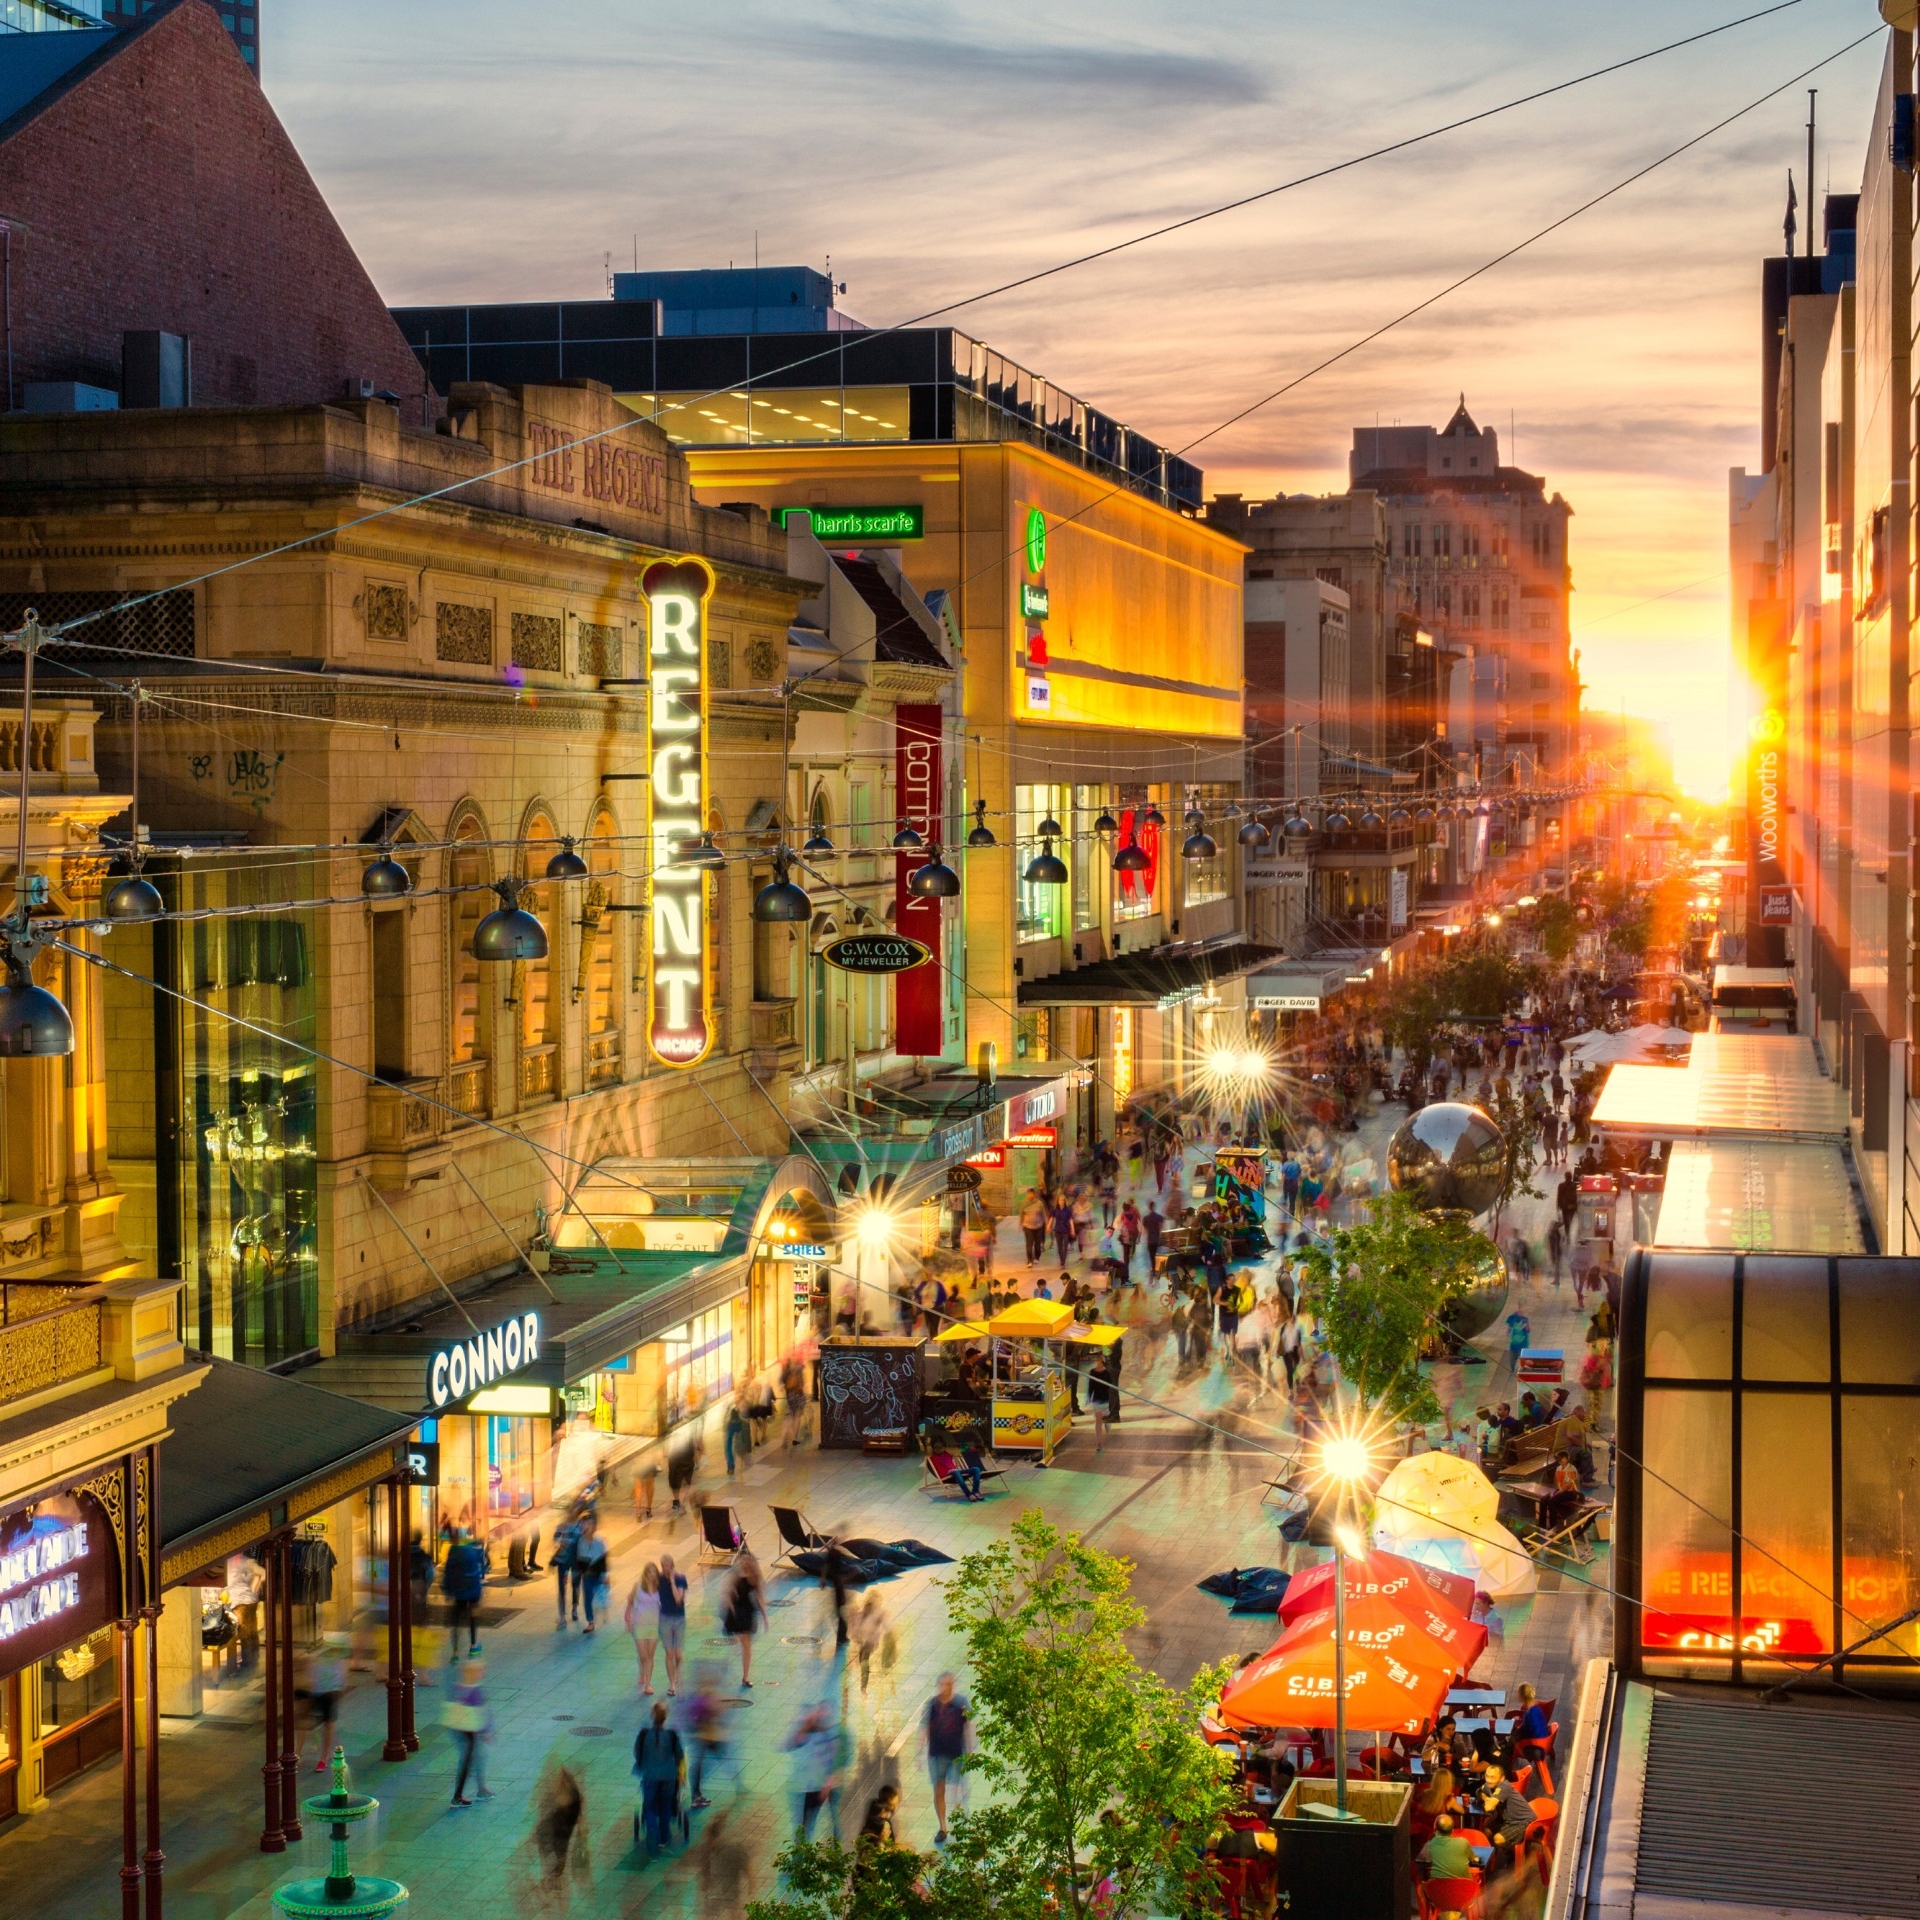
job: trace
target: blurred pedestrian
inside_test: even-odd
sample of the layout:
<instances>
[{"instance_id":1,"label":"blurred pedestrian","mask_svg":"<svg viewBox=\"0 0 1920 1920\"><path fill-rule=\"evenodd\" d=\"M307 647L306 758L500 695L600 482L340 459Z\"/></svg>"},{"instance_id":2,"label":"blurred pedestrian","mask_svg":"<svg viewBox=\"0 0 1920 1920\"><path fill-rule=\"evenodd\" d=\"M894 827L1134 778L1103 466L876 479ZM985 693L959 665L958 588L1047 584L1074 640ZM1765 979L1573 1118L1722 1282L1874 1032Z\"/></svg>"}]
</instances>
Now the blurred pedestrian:
<instances>
[{"instance_id":1,"label":"blurred pedestrian","mask_svg":"<svg viewBox=\"0 0 1920 1920\"><path fill-rule=\"evenodd\" d=\"M579 1618L579 1572L577 1556L581 1530L580 1520L570 1511L555 1529L549 1563L556 1576L557 1629L563 1631L568 1623L570 1597L572 1618Z\"/></svg>"},{"instance_id":2,"label":"blurred pedestrian","mask_svg":"<svg viewBox=\"0 0 1920 1920\"><path fill-rule=\"evenodd\" d=\"M736 1458L743 1462L752 1447L752 1438L742 1393L736 1393L728 1405L723 1428L723 1443L726 1475L731 1479L736 1471Z\"/></svg>"},{"instance_id":3,"label":"blurred pedestrian","mask_svg":"<svg viewBox=\"0 0 1920 1920\"><path fill-rule=\"evenodd\" d=\"M957 1693L953 1673L940 1674L935 1695L929 1700L923 1720L923 1732L937 1824L936 1844L944 1844L947 1838L948 1788L964 1791L963 1763L967 1750L971 1715L966 1699Z\"/></svg>"},{"instance_id":4,"label":"blurred pedestrian","mask_svg":"<svg viewBox=\"0 0 1920 1920\"><path fill-rule=\"evenodd\" d=\"M686 1761L684 1745L678 1732L667 1724L669 1711L664 1701L656 1701L649 1721L635 1737L633 1772L638 1781L641 1799L640 1820L650 1855L667 1846L676 1820L681 1780Z\"/></svg>"},{"instance_id":5,"label":"blurred pedestrian","mask_svg":"<svg viewBox=\"0 0 1920 1920\"><path fill-rule=\"evenodd\" d=\"M477 1642L476 1608L482 1596L486 1567L483 1549L462 1529L449 1549L441 1571L442 1588L453 1610L452 1642L455 1646L463 1623L468 1633L470 1651Z\"/></svg>"},{"instance_id":6,"label":"blurred pedestrian","mask_svg":"<svg viewBox=\"0 0 1920 1920\"><path fill-rule=\"evenodd\" d=\"M456 1683L449 1688L442 1709L442 1720L452 1733L459 1757L451 1806L466 1807L473 1803L465 1794L470 1775L479 1799L486 1800L494 1797L485 1784L484 1745L491 1735L491 1716L485 1693L485 1666L475 1645L460 1666Z\"/></svg>"},{"instance_id":7,"label":"blurred pedestrian","mask_svg":"<svg viewBox=\"0 0 1920 1920\"><path fill-rule=\"evenodd\" d=\"M670 1495L670 1512L678 1514L683 1511L684 1496L694 1481L697 1466L699 1421L695 1419L685 1422L678 1433L670 1440L667 1453L667 1476Z\"/></svg>"},{"instance_id":8,"label":"blurred pedestrian","mask_svg":"<svg viewBox=\"0 0 1920 1920\"><path fill-rule=\"evenodd\" d=\"M849 1624L851 1646L858 1662L862 1698L869 1692L872 1659L884 1641L888 1623L882 1600L876 1591L868 1591L855 1606Z\"/></svg>"},{"instance_id":9,"label":"blurred pedestrian","mask_svg":"<svg viewBox=\"0 0 1920 1920\"><path fill-rule=\"evenodd\" d=\"M691 1747L690 1776L690 1806L698 1811L712 1804L705 1790L708 1779L727 1760L729 1747L726 1719L728 1704L721 1695L717 1673L710 1665L697 1669L685 1711ZM736 1793L743 1783L736 1765Z\"/></svg>"},{"instance_id":10,"label":"blurred pedestrian","mask_svg":"<svg viewBox=\"0 0 1920 1920\"><path fill-rule=\"evenodd\" d=\"M645 1525L651 1521L654 1511L656 1488L661 1466L658 1449L649 1448L635 1466L633 1476L633 1495L635 1519L638 1524Z\"/></svg>"},{"instance_id":11,"label":"blurred pedestrian","mask_svg":"<svg viewBox=\"0 0 1920 1920\"><path fill-rule=\"evenodd\" d=\"M550 1759L536 1792L533 1840L544 1885L555 1891L561 1886L571 1862L584 1872L586 1863L587 1835L584 1791L579 1777L568 1767Z\"/></svg>"},{"instance_id":12,"label":"blurred pedestrian","mask_svg":"<svg viewBox=\"0 0 1920 1920\"><path fill-rule=\"evenodd\" d=\"M766 1622L762 1576L757 1559L743 1547L736 1556L729 1578L722 1610L722 1628L735 1642L741 1661L741 1688L752 1690L751 1670L754 1636Z\"/></svg>"},{"instance_id":13,"label":"blurred pedestrian","mask_svg":"<svg viewBox=\"0 0 1920 1920\"><path fill-rule=\"evenodd\" d=\"M305 1688L312 1716L312 1730L317 1746L317 1757L312 1771L324 1773L334 1743L340 1699L348 1684L347 1663L344 1648L333 1634L328 1634L307 1660Z\"/></svg>"},{"instance_id":14,"label":"blurred pedestrian","mask_svg":"<svg viewBox=\"0 0 1920 1920\"><path fill-rule=\"evenodd\" d=\"M1088 1383L1088 1400L1092 1414L1096 1453L1103 1451L1110 1419L1117 1406L1117 1390L1110 1352L1103 1350L1096 1359L1090 1371Z\"/></svg>"},{"instance_id":15,"label":"blurred pedestrian","mask_svg":"<svg viewBox=\"0 0 1920 1920\"><path fill-rule=\"evenodd\" d=\"M576 1548L576 1577L585 1608L585 1632L590 1635L596 1631L596 1608L604 1599L608 1581L608 1550L604 1538L600 1536L594 1516L589 1515L582 1521Z\"/></svg>"},{"instance_id":16,"label":"blurred pedestrian","mask_svg":"<svg viewBox=\"0 0 1920 1920\"><path fill-rule=\"evenodd\" d=\"M836 1825L831 1805L837 1788L840 1757L839 1727L831 1704L823 1699L803 1708L785 1743L790 1756L789 1784L794 1804L794 1824L801 1838L810 1839L820 1812L827 1808L830 1828Z\"/></svg>"}]
</instances>

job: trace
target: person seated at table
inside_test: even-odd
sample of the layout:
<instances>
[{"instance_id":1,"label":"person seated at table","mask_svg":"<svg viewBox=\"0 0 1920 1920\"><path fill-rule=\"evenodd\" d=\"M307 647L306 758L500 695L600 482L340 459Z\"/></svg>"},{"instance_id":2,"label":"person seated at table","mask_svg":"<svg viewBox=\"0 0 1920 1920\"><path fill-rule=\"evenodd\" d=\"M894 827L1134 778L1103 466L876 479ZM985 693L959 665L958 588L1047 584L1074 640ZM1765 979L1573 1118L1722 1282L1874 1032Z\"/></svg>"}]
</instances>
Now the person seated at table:
<instances>
[{"instance_id":1,"label":"person seated at table","mask_svg":"<svg viewBox=\"0 0 1920 1920\"><path fill-rule=\"evenodd\" d=\"M1465 1774L1478 1772L1483 1762L1472 1740L1459 1730L1456 1716L1449 1714L1441 1718L1421 1747L1422 1766L1431 1777L1445 1770L1457 1780Z\"/></svg>"},{"instance_id":2,"label":"person seated at table","mask_svg":"<svg viewBox=\"0 0 1920 1920\"><path fill-rule=\"evenodd\" d=\"M1510 1784L1503 1766L1496 1762L1488 1764L1480 1785L1467 1799L1465 1813L1488 1837L1495 1851L1485 1870L1490 1880L1512 1869L1516 1849L1535 1817L1531 1804Z\"/></svg>"},{"instance_id":3,"label":"person seated at table","mask_svg":"<svg viewBox=\"0 0 1920 1920\"><path fill-rule=\"evenodd\" d=\"M1438 1816L1431 1836L1421 1848L1418 1857L1430 1880L1470 1879L1476 1867L1472 1846L1458 1832L1456 1822L1451 1814L1443 1813Z\"/></svg>"},{"instance_id":4,"label":"person seated at table","mask_svg":"<svg viewBox=\"0 0 1920 1920\"><path fill-rule=\"evenodd\" d=\"M1424 1782L1417 1787L1410 1808L1410 1830L1415 1842L1439 1830L1440 1820L1460 1810L1455 1774L1450 1765L1444 1763L1430 1769Z\"/></svg>"},{"instance_id":5,"label":"person seated at table","mask_svg":"<svg viewBox=\"0 0 1920 1920\"><path fill-rule=\"evenodd\" d=\"M1298 1771L1292 1756L1287 1733L1277 1731L1265 1745L1251 1751L1248 1756L1249 1777L1261 1778L1272 1791L1276 1804L1284 1798Z\"/></svg>"},{"instance_id":6,"label":"person seated at table","mask_svg":"<svg viewBox=\"0 0 1920 1920\"><path fill-rule=\"evenodd\" d=\"M1511 1732L1512 1752L1517 1758L1518 1744L1524 1741L1546 1742L1551 1736L1551 1723L1545 1709L1539 1702L1535 1688L1527 1683L1518 1688L1516 1704L1518 1709Z\"/></svg>"},{"instance_id":7,"label":"person seated at table","mask_svg":"<svg viewBox=\"0 0 1920 1920\"><path fill-rule=\"evenodd\" d=\"M1581 1477L1567 1450L1563 1448L1555 1454L1552 1482L1553 1490L1545 1506L1549 1525L1557 1528L1571 1520L1579 1511L1583 1502Z\"/></svg>"}]
</instances>

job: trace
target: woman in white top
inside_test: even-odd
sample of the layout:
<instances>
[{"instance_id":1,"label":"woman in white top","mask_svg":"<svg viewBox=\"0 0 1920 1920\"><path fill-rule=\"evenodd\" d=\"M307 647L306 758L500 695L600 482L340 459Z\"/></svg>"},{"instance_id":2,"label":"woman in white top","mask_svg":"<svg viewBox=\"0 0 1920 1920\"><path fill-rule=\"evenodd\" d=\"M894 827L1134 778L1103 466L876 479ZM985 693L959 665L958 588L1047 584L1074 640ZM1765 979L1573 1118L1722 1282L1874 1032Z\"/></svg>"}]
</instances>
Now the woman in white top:
<instances>
[{"instance_id":1,"label":"woman in white top","mask_svg":"<svg viewBox=\"0 0 1920 1920\"><path fill-rule=\"evenodd\" d=\"M660 1611L658 1566L649 1560L643 1568L626 1604L624 1622L635 1642L639 1666L639 1689L642 1696L652 1695L652 1670L658 1644Z\"/></svg>"}]
</instances>

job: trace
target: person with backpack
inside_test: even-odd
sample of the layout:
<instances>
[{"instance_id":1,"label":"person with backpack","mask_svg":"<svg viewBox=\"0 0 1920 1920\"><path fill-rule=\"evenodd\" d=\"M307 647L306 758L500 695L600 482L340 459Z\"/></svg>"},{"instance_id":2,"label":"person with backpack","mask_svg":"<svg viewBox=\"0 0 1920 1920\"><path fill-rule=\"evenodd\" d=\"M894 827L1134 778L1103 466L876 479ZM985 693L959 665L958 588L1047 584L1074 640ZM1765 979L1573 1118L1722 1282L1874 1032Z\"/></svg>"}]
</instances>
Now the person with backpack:
<instances>
[{"instance_id":1,"label":"person with backpack","mask_svg":"<svg viewBox=\"0 0 1920 1920\"><path fill-rule=\"evenodd\" d=\"M478 1543L463 1529L457 1535L446 1556L441 1575L442 1588L452 1608L454 1617L452 1640L455 1645L463 1622L469 1635L469 1651L478 1643L475 1610L482 1596L486 1571L486 1556Z\"/></svg>"},{"instance_id":2,"label":"person with backpack","mask_svg":"<svg viewBox=\"0 0 1920 1920\"><path fill-rule=\"evenodd\" d=\"M635 1736L633 1772L640 1784L641 1807L635 1818L636 1840L643 1825L649 1855L659 1852L668 1843L678 1810L679 1790L685 1763L684 1747L678 1732L667 1725L669 1710L663 1700L653 1706L650 1722Z\"/></svg>"}]
</instances>

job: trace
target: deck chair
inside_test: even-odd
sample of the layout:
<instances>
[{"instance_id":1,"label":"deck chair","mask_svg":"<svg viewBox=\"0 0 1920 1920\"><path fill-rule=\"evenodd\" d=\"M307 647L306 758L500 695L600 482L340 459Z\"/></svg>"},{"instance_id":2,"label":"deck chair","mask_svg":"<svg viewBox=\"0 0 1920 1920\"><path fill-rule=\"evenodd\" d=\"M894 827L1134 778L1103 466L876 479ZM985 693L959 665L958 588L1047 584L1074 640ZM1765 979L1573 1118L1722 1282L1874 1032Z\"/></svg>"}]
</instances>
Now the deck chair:
<instances>
[{"instance_id":1,"label":"deck chair","mask_svg":"<svg viewBox=\"0 0 1920 1920\"><path fill-rule=\"evenodd\" d=\"M790 1567L794 1565L792 1556L797 1551L822 1549L827 1545L827 1536L812 1528L801 1510L771 1505L769 1509L775 1521L782 1549L771 1564L777 1566L784 1560Z\"/></svg>"},{"instance_id":2,"label":"deck chair","mask_svg":"<svg viewBox=\"0 0 1920 1920\"><path fill-rule=\"evenodd\" d=\"M922 1457L926 1475L921 1490L927 1492L945 1490L965 1493L958 1476L964 1465L960 1456L939 1448L932 1448ZM981 1472L981 1493L984 1498L988 1482L1005 1476L1003 1469L983 1465Z\"/></svg>"},{"instance_id":3,"label":"deck chair","mask_svg":"<svg viewBox=\"0 0 1920 1920\"><path fill-rule=\"evenodd\" d=\"M701 1524L703 1541L697 1563L730 1562L736 1553L746 1546L746 1536L736 1520L733 1508L728 1505L706 1505L701 1508Z\"/></svg>"}]
</instances>

